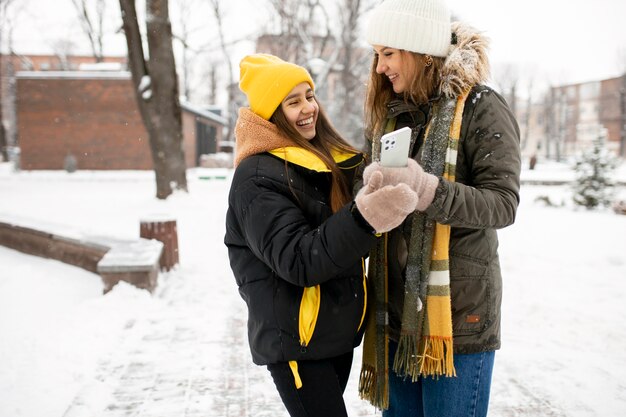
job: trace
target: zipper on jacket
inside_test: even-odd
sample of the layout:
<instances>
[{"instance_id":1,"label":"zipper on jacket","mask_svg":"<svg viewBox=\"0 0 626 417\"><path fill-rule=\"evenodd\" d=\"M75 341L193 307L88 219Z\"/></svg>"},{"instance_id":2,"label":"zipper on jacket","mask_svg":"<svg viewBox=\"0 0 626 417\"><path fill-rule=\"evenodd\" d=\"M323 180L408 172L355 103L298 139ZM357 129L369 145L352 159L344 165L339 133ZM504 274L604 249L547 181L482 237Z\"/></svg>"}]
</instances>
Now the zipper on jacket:
<instances>
[{"instance_id":1,"label":"zipper on jacket","mask_svg":"<svg viewBox=\"0 0 626 417\"><path fill-rule=\"evenodd\" d=\"M299 332L301 352L305 353L314 332L319 312L321 301L321 293L320 284L313 287L305 287L303 291L299 312ZM296 389L300 389L303 385L299 374L297 361L289 361L289 366L294 377L294 381Z\"/></svg>"},{"instance_id":2,"label":"zipper on jacket","mask_svg":"<svg viewBox=\"0 0 626 417\"><path fill-rule=\"evenodd\" d=\"M304 288L299 313L299 334L300 338L301 352L305 352L314 332L319 312L321 301L321 292L320 285L315 285L317 286Z\"/></svg>"},{"instance_id":3,"label":"zipper on jacket","mask_svg":"<svg viewBox=\"0 0 626 417\"><path fill-rule=\"evenodd\" d=\"M363 289L364 291L364 302L362 316L359 325L356 332L360 331L361 328L364 322L366 316L367 304L367 277L365 271L365 262L364 258L361 258L362 264Z\"/></svg>"}]
</instances>

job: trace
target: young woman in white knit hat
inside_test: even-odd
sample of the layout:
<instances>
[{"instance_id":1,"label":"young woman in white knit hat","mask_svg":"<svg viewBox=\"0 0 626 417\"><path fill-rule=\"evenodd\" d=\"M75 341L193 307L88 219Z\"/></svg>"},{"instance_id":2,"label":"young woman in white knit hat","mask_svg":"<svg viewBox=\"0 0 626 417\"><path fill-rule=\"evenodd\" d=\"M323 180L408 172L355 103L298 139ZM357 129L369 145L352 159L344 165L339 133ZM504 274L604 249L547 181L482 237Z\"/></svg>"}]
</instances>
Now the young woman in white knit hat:
<instances>
[{"instance_id":1,"label":"young woman in white knit hat","mask_svg":"<svg viewBox=\"0 0 626 417\"><path fill-rule=\"evenodd\" d=\"M367 133L374 162L379 157L381 134L409 126L412 131L408 182L418 194L417 210L399 226L380 238L369 259L369 317L365 337L359 394L383 410L383 416L478 417L487 414L495 351L501 347L500 331L502 282L497 250L498 246L497 229L512 225L519 202L520 155L518 126L505 100L485 83L489 74L486 39L479 32L464 24L450 22L450 11L443 0L387 0L372 11L366 33L374 52L366 100ZM385 179L390 169L375 162L366 168L364 178L380 172Z\"/></svg>"},{"instance_id":2,"label":"young woman in white knit hat","mask_svg":"<svg viewBox=\"0 0 626 417\"><path fill-rule=\"evenodd\" d=\"M240 88L246 94L250 107L241 108L235 131L236 139L235 171L232 180L226 223L225 243L228 248L231 266L241 295L248 307L248 325L249 343L254 363L267 366L285 406L292 417L339 417L347 415L342 395L348 381L354 347L360 344L364 328L367 289L365 275L364 258L377 240L377 235L396 227L416 208L417 195L408 184L399 184L392 176L407 176L405 167L386 174L376 173L354 198L351 191L356 171L363 167L364 156L347 143L332 127L315 97L314 83L306 69L271 55L257 54L245 57L240 64ZM394 184L382 186L383 180Z\"/></svg>"}]
</instances>

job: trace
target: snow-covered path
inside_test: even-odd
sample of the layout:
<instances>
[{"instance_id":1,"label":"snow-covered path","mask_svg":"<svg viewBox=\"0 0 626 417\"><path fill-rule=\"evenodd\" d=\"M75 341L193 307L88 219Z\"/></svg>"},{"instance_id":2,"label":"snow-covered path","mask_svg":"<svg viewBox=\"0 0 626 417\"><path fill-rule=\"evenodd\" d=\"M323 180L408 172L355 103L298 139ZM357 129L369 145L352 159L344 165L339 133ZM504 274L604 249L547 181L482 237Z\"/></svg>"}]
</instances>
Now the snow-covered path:
<instances>
[{"instance_id":1,"label":"snow-covered path","mask_svg":"<svg viewBox=\"0 0 626 417\"><path fill-rule=\"evenodd\" d=\"M266 369L252 365L245 337L245 306L237 293L222 240L228 181L190 179L191 194L176 195L164 202L153 199L154 186L148 173L79 173L71 177L62 173L22 173L18 175L0 172L0 195L10 197L0 203L0 215L71 225L82 230L125 238L137 237L140 217L156 213L173 214L178 220L181 266L160 278L159 286L153 295L122 284L103 297L98 276L54 261L30 257L0 246L0 357L5 365L0 368L0 417L82 416L124 417L267 416L287 417ZM626 327L623 323L626 288L626 217L606 212L592 213L563 208L546 208L533 202L538 194L557 198L565 192L561 187L525 187L516 225L501 231L501 261L504 273L503 348L496 356L490 416L498 417L529 416L626 416L626 356ZM350 416L381 415L357 397L356 388L360 350L357 354L346 396Z\"/></svg>"}]
</instances>

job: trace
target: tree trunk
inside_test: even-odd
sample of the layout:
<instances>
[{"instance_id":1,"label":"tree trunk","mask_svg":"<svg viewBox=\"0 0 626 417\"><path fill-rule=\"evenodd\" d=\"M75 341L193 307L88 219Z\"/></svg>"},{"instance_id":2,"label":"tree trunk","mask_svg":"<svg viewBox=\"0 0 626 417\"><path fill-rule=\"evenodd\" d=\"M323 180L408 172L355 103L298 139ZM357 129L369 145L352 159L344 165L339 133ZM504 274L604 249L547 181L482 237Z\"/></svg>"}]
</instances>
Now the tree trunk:
<instances>
[{"instance_id":1,"label":"tree trunk","mask_svg":"<svg viewBox=\"0 0 626 417\"><path fill-rule=\"evenodd\" d=\"M180 105L178 95L178 85L173 52L171 26L169 20L167 0L146 0L146 21L149 61L145 60L134 0L120 0L124 29L126 35L130 67L140 112L149 136L150 147L156 176L157 198L164 199L171 195L174 189L187 190L186 170L184 154L182 147L182 126Z\"/></svg>"},{"instance_id":2,"label":"tree trunk","mask_svg":"<svg viewBox=\"0 0 626 417\"><path fill-rule=\"evenodd\" d=\"M4 126L2 122L2 110L0 105L0 153L1 157L0 160L4 161L8 161L9 160L8 153L8 149L5 130Z\"/></svg>"},{"instance_id":3,"label":"tree trunk","mask_svg":"<svg viewBox=\"0 0 626 417\"><path fill-rule=\"evenodd\" d=\"M620 106L621 110L620 115L620 147L619 154L622 158L626 158L626 72L622 76L622 85L620 91Z\"/></svg>"},{"instance_id":4,"label":"tree trunk","mask_svg":"<svg viewBox=\"0 0 626 417\"><path fill-rule=\"evenodd\" d=\"M2 103L3 99L2 88L0 81L0 156L1 154L0 160L5 161L9 160L8 154L7 137L4 126L3 119ZM3 69L2 66L3 60L3 56L0 50L0 80L2 80Z\"/></svg>"}]
</instances>

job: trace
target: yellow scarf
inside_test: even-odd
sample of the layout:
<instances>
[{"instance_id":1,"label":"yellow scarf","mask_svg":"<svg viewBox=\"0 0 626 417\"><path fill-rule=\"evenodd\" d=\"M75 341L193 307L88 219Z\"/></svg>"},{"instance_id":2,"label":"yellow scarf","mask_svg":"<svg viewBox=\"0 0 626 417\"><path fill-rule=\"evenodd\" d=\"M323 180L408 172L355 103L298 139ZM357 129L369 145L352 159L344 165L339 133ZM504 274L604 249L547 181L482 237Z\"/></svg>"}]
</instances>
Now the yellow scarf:
<instances>
[{"instance_id":1,"label":"yellow scarf","mask_svg":"<svg viewBox=\"0 0 626 417\"><path fill-rule=\"evenodd\" d=\"M428 219L424 213L416 212L411 216L411 232L406 277L404 306L401 332L393 368L399 376L410 376L414 382L421 376L455 376L453 357L453 344L449 272L449 254L450 226L436 223ZM368 304L373 307L369 311L364 343L363 360L359 386L360 396L379 408L387 410L389 402L388 381L389 373L388 358L387 265L387 237L385 234L370 255L369 265L370 287ZM449 181L455 181L455 170L464 103L470 89L457 98L443 99L434 105L434 115L426 131L422 160L425 171L444 178ZM377 146L373 146L373 154L377 154Z\"/></svg>"}]
</instances>

